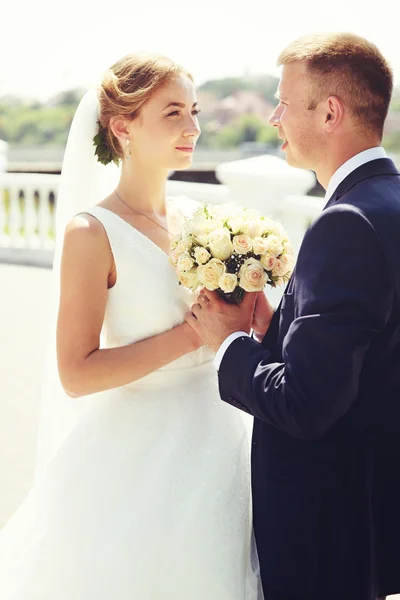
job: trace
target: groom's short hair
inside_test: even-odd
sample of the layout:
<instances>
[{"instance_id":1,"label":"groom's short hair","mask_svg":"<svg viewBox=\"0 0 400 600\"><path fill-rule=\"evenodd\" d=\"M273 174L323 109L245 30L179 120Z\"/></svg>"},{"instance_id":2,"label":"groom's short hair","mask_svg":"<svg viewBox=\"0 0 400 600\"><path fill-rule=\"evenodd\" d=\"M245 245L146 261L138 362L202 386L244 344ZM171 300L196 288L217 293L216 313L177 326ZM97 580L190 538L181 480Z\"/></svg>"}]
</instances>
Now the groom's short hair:
<instances>
[{"instance_id":1,"label":"groom's short hair","mask_svg":"<svg viewBox=\"0 0 400 600\"><path fill-rule=\"evenodd\" d=\"M342 99L362 129L371 130L382 137L384 124L388 111L393 89L393 72L387 61L376 46L364 38L350 33L331 33L305 36L293 42L283 50L278 58L278 66L296 62L305 62L311 79L311 88L309 109L314 110L318 103L334 95Z\"/></svg>"}]
</instances>

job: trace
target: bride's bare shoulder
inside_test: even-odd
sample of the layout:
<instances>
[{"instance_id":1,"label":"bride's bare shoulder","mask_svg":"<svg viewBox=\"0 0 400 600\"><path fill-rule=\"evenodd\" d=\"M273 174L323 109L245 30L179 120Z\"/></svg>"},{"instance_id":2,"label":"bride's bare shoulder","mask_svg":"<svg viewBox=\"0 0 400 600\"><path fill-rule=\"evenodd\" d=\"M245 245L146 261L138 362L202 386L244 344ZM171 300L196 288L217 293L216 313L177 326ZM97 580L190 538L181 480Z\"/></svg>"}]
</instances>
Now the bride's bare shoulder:
<instances>
[{"instance_id":1,"label":"bride's bare shoulder","mask_svg":"<svg viewBox=\"0 0 400 600\"><path fill-rule=\"evenodd\" d=\"M98 259L103 257L108 260L111 256L111 249L106 232L101 222L95 217L88 213L81 213L73 217L66 226L63 243L63 254L68 253L76 256L80 256L82 260L89 259L94 256Z\"/></svg>"}]
</instances>

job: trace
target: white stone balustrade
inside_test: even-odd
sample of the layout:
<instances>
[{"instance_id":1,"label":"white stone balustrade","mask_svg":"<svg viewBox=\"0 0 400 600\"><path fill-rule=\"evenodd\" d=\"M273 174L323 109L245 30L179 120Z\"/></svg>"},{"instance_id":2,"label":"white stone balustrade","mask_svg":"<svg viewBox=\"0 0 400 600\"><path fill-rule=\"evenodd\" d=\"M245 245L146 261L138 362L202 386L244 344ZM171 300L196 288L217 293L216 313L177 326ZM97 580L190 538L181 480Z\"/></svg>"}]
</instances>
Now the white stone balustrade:
<instances>
[{"instance_id":1,"label":"white stone balustrade","mask_svg":"<svg viewBox=\"0 0 400 600\"><path fill-rule=\"evenodd\" d=\"M223 185L205 184L167 180L167 196L185 196L203 202L219 204L230 201L234 201L257 209L282 222L288 233L295 250L297 251L307 227L323 205L322 199L303 195L313 186L314 179L311 173L290 168L283 160L273 156L262 156L219 165L216 171ZM0 262L8 262L51 266L54 246L54 219L60 175L0 173Z\"/></svg>"},{"instance_id":2,"label":"white stone balustrade","mask_svg":"<svg viewBox=\"0 0 400 600\"><path fill-rule=\"evenodd\" d=\"M0 178L0 261L30 264L51 264L54 245L54 211L59 183L59 175L31 174L19 174L1 173Z\"/></svg>"}]
</instances>

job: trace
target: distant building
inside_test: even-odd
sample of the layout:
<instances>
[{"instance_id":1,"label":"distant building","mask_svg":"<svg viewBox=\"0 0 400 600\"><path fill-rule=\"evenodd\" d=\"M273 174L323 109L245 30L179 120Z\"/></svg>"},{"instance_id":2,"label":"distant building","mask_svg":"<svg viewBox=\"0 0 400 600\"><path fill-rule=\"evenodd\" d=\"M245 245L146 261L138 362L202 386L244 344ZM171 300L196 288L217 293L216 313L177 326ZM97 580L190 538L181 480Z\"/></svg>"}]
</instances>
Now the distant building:
<instances>
[{"instance_id":1,"label":"distant building","mask_svg":"<svg viewBox=\"0 0 400 600\"><path fill-rule=\"evenodd\" d=\"M219 101L213 116L223 125L230 123L243 115L253 115L258 117L262 120L267 120L269 116L273 111L274 107L262 97L262 95L254 91L248 90L239 90Z\"/></svg>"}]
</instances>

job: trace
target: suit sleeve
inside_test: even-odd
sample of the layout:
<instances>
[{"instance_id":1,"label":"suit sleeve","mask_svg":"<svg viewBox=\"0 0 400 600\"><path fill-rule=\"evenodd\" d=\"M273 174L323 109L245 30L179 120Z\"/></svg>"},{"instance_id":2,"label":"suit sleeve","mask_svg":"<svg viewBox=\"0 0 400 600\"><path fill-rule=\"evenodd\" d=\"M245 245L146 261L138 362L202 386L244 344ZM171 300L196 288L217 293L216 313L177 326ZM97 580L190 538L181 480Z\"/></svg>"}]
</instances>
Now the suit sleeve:
<instances>
[{"instance_id":1,"label":"suit sleeve","mask_svg":"<svg viewBox=\"0 0 400 600\"><path fill-rule=\"evenodd\" d=\"M360 377L365 355L372 341L385 327L390 315L393 298L393 285L382 245L369 221L354 207L342 204L325 210L308 231L301 247L296 268L295 293L295 318L291 323L283 342L281 363L272 362L271 352L250 338L241 337L233 342L224 355L219 372L219 383L221 399L276 427L294 437L304 439L317 439L323 436L349 409L357 397ZM284 308L280 319L285 318Z\"/></svg>"}]
</instances>

